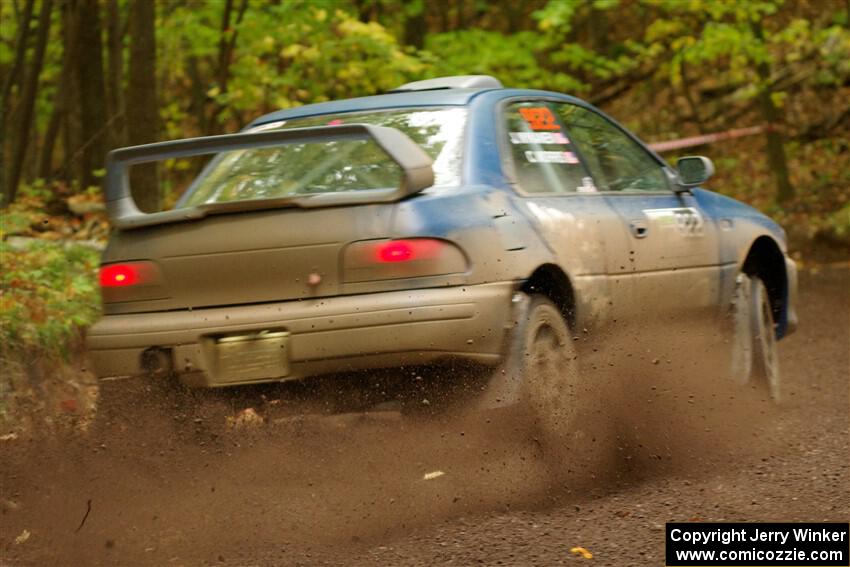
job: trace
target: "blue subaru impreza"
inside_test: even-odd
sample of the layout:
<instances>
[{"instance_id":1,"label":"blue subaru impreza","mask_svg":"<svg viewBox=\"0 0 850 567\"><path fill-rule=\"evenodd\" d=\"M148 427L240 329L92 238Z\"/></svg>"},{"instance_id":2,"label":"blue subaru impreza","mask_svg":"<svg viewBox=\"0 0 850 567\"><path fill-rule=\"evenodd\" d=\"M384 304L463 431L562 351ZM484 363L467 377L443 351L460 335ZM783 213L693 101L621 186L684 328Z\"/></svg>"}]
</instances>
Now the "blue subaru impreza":
<instances>
[{"instance_id":1,"label":"blue subaru impreza","mask_svg":"<svg viewBox=\"0 0 850 567\"><path fill-rule=\"evenodd\" d=\"M239 134L173 141L116 150L108 158L108 209L114 228L100 271L105 313L86 338L99 375L206 388L301 379L322 374L465 361L486 370L477 398L484 407L525 403L545 424L557 411L559 425L569 424L581 382L574 334L602 330L616 322L696 317L711 321L730 338L729 372L737 381L761 383L774 398L779 395L776 341L794 330L796 275L781 228L751 207L699 187L714 171L707 157L684 157L673 168L614 120L580 99L552 92L505 88L491 76L460 76L413 82L384 95L309 105L263 115ZM133 202L131 169L153 161L211 156L171 210L143 213Z\"/></svg>"}]
</instances>

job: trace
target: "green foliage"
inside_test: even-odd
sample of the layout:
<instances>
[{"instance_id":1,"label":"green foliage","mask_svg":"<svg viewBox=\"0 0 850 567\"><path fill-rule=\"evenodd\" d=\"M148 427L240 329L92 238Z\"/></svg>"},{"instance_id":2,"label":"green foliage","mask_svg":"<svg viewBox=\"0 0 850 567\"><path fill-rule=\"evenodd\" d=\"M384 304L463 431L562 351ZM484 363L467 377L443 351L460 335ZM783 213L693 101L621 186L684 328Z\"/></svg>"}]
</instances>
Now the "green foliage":
<instances>
[{"instance_id":1,"label":"green foliage","mask_svg":"<svg viewBox=\"0 0 850 567\"><path fill-rule=\"evenodd\" d=\"M840 209L828 217L827 222L830 232L846 243L850 243L850 201Z\"/></svg>"},{"instance_id":2,"label":"green foliage","mask_svg":"<svg viewBox=\"0 0 850 567\"><path fill-rule=\"evenodd\" d=\"M224 109L217 118L223 122L235 120L243 124L265 111L332 99L366 95L386 91L421 74L426 67L417 57L401 47L394 36L378 22L361 22L349 12L336 8L337 2L284 2L276 5L266 4L247 11L242 21L228 33L238 35L225 86L214 82L208 84L204 96ZM159 43L168 82L164 88L169 91L182 89L186 82L192 80L190 64L196 65L204 75L215 77L219 71L217 58L222 3L212 2L178 7L161 16L163 28L185 30L180 34L159 34ZM182 103L175 101L164 106L162 114L169 137L182 137L188 111L185 99Z\"/></svg>"},{"instance_id":3,"label":"green foliage","mask_svg":"<svg viewBox=\"0 0 850 567\"><path fill-rule=\"evenodd\" d=\"M470 29L429 35L426 41L426 53L420 55L429 63L428 76L439 76L469 74L486 74L496 76L506 85L522 85L528 88L536 88L574 92L586 90L586 86L567 74L548 70L542 60L542 51L547 45L545 38L535 32L523 32L507 35L500 32L477 29Z\"/></svg>"},{"instance_id":4,"label":"green foliage","mask_svg":"<svg viewBox=\"0 0 850 567\"><path fill-rule=\"evenodd\" d=\"M816 76L818 81L838 85L850 78L850 65L847 58L850 53L850 30L834 22L827 24L805 17L789 17L783 0L749 0L745 2L684 2L677 0L647 1L659 12L647 28L642 41L637 43L641 53L648 61L653 59L660 73L667 73L673 86L681 84L684 65L701 70L710 69L713 82L741 87L740 95L746 100L754 96L760 83L756 70L757 65L767 63L773 71L770 80L774 89L790 86L785 77ZM784 20L778 25L770 27L771 18L781 15Z\"/></svg>"},{"instance_id":5,"label":"green foliage","mask_svg":"<svg viewBox=\"0 0 850 567\"><path fill-rule=\"evenodd\" d=\"M50 242L36 241L18 249L5 242L0 242L0 257L3 267L0 277L0 342L3 346L0 356L4 358L12 352L41 352L53 356L67 356L69 346L74 344L82 329L93 323L99 313L99 292L96 285L96 276L100 253L89 248L77 245L64 246Z\"/></svg>"},{"instance_id":6,"label":"green foliage","mask_svg":"<svg viewBox=\"0 0 850 567\"><path fill-rule=\"evenodd\" d=\"M38 181L21 189L15 202L8 207L4 208L0 214L0 241L4 240L8 235L25 233L33 226L46 223L48 218L46 210L46 204L52 196L50 191L43 182Z\"/></svg>"},{"instance_id":7,"label":"green foliage","mask_svg":"<svg viewBox=\"0 0 850 567\"><path fill-rule=\"evenodd\" d=\"M210 0L175 0L156 3L156 68L162 140L237 131L259 115L280 108L384 92L406 81L453 74L493 74L508 86L548 89L577 94L600 104L646 138L671 138L764 123L756 95L765 91L781 116L777 122L786 141L832 138L849 124L843 109L850 94L850 17L843 2L800 2L793 0L535 0L523 3L500 0L447 0L440 2L385 0L296 0L245 3ZM63 32L62 9L55 2L46 56L39 78L26 176L29 180L47 171L68 184L83 149L94 141L74 134L80 118L64 107L65 116L55 115L63 82L74 83L64 60L70 35ZM130 108L119 108L128 87L128 2L119 0L116 20L109 20L108 3L100 2L104 61L111 61L109 22L120 31L123 69L116 75L106 66L107 99L103 103L113 114L101 132L120 146ZM59 214L49 199L21 192L22 205L9 208L0 227L0 238L46 221L55 237L66 235L52 220ZM21 8L0 1L0 77L12 70ZM748 159L740 159L733 174L736 195L767 187L771 169L762 166L754 179L744 164L763 159L763 141L747 145ZM173 202L198 169L184 160L173 160L162 167L162 193L167 204ZM829 181L792 169L798 190L815 193ZM7 130L20 100L22 75L11 86ZM51 162L42 168L38 158L50 142L55 146ZM837 162L826 164L825 171L839 170L845 155L837 151ZM23 67L31 62L35 41L30 36ZM17 141L7 134L3 153L8 156ZM60 124L59 135L47 136L50 123ZM225 7L230 6L227 30L222 30ZM37 18L30 19L30 32L37 32ZM418 43L424 38L423 50L404 43Z\"/></svg>"}]
</instances>

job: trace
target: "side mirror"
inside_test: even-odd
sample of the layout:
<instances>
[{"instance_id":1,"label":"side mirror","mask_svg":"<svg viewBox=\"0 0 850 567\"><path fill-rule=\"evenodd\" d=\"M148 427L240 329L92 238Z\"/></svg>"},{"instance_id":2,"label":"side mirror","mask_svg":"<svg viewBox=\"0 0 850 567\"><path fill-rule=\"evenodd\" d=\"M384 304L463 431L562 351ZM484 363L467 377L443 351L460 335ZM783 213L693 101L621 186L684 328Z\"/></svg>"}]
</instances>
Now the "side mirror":
<instances>
[{"instance_id":1,"label":"side mirror","mask_svg":"<svg viewBox=\"0 0 850 567\"><path fill-rule=\"evenodd\" d=\"M679 182L680 186L687 188L694 187L703 184L713 175L715 170L713 163L709 158L701 156L686 156L677 160L676 168L678 173Z\"/></svg>"}]
</instances>

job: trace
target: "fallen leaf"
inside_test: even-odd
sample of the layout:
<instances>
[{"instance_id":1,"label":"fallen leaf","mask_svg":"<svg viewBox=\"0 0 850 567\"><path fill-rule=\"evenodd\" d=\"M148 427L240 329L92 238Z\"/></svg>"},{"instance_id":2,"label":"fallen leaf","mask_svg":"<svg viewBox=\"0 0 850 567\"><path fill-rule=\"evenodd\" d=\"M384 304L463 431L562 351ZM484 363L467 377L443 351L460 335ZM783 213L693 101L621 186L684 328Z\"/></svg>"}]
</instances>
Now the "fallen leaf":
<instances>
[{"instance_id":1,"label":"fallen leaf","mask_svg":"<svg viewBox=\"0 0 850 567\"><path fill-rule=\"evenodd\" d=\"M232 428L236 429L253 427L257 427L261 425L265 422L264 418L257 413L253 408L246 408L232 417L227 417L227 425Z\"/></svg>"},{"instance_id":2,"label":"fallen leaf","mask_svg":"<svg viewBox=\"0 0 850 567\"><path fill-rule=\"evenodd\" d=\"M15 538L15 543L19 545L24 543L30 538L31 534L28 530L24 529L20 535Z\"/></svg>"},{"instance_id":3,"label":"fallen leaf","mask_svg":"<svg viewBox=\"0 0 850 567\"><path fill-rule=\"evenodd\" d=\"M593 557L592 553L584 547L574 547L569 551L575 555L580 555L586 559L592 559Z\"/></svg>"},{"instance_id":4,"label":"fallen leaf","mask_svg":"<svg viewBox=\"0 0 850 567\"><path fill-rule=\"evenodd\" d=\"M446 474L442 471L437 470L439 471L435 471L428 473L427 473L423 476L423 480L431 480L439 477L444 475Z\"/></svg>"}]
</instances>

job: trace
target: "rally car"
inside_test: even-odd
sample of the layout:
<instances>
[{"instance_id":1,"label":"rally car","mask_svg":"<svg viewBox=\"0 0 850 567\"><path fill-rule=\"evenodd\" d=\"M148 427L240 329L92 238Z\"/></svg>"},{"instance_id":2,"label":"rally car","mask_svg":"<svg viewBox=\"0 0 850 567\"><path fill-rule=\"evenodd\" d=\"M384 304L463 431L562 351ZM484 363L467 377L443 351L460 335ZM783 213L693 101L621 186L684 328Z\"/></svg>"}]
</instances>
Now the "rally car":
<instances>
[{"instance_id":1,"label":"rally car","mask_svg":"<svg viewBox=\"0 0 850 567\"><path fill-rule=\"evenodd\" d=\"M138 376L203 388L298 380L323 374L383 368L407 368L449 361L467 361L487 371L475 401L485 408L524 403L540 414L569 411L581 381L573 336L644 318L701 317L716 321L734 342L729 366L737 381L760 381L774 397L780 396L776 341L795 330L796 273L781 227L749 206L700 187L714 171L709 158L683 157L672 167L616 121L582 100L555 92L507 88L489 76L459 76L412 82L383 95L314 104L266 114L236 134L164 142L116 150L108 156L107 207L114 229L100 267L104 317L88 333L87 344L99 377ZM143 213L133 201L130 169L141 164L203 155L213 156L170 211Z\"/></svg>"}]
</instances>

